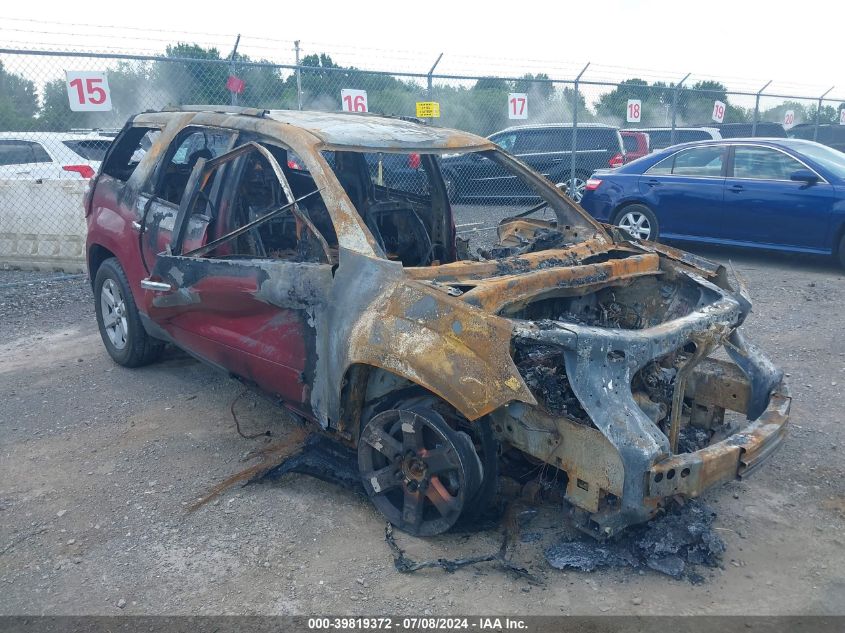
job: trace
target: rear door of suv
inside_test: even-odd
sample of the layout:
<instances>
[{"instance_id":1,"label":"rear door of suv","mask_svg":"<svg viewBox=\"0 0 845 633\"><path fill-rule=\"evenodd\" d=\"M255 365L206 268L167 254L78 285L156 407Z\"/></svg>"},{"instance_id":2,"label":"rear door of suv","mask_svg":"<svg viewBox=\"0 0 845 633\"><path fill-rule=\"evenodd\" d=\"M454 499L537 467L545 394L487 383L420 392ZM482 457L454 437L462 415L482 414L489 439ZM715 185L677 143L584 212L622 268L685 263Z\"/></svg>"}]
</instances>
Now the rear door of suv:
<instances>
[{"instance_id":1,"label":"rear door of suv","mask_svg":"<svg viewBox=\"0 0 845 633\"><path fill-rule=\"evenodd\" d=\"M572 132L571 128L551 127L521 131L517 137L515 147L515 152L519 159L554 183L562 182L571 163ZM519 188L519 196L535 196L523 182Z\"/></svg>"}]
</instances>

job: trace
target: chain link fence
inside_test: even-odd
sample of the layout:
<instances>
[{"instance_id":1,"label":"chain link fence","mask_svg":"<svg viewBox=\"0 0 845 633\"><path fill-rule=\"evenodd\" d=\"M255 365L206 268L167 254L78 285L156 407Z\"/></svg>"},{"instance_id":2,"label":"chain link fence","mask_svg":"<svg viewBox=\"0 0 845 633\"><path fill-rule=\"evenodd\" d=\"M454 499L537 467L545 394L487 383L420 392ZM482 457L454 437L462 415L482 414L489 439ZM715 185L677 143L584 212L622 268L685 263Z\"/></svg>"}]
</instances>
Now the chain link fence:
<instances>
[{"instance_id":1,"label":"chain link fence","mask_svg":"<svg viewBox=\"0 0 845 633\"><path fill-rule=\"evenodd\" d=\"M845 125L840 126L845 100L827 93L819 96L771 94L766 84L760 91L729 91L720 82L683 80L651 82L635 78L616 83L591 80L589 67L573 78L554 79L540 73L514 77L440 75L433 73L385 72L339 67L325 54L310 54L297 65L210 58L207 51L195 45L178 44L161 56L0 49L0 264L78 270L84 265L83 193L112 139L130 116L141 111L190 104L227 104L271 109L360 110L398 116L416 116L418 103L439 103L439 117L427 119L430 124L461 129L488 137L538 170L577 199L592 171L619 165L675 143L706 138L793 135L845 149ZM454 201L460 230L481 245L500 219L534 202L527 192L500 182L494 192L485 188L496 174L479 177L479 169L445 158L441 164Z\"/></svg>"}]
</instances>

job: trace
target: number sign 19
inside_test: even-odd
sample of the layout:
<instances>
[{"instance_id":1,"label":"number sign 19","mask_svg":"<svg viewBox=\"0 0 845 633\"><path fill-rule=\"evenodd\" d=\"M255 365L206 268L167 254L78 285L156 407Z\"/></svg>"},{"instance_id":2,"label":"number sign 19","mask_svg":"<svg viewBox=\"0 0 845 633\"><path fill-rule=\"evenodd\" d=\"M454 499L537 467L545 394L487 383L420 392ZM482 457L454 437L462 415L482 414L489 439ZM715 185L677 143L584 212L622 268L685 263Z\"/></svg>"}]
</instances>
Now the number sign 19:
<instances>
[{"instance_id":1,"label":"number sign 19","mask_svg":"<svg viewBox=\"0 0 845 633\"><path fill-rule=\"evenodd\" d=\"M716 100L714 104L712 115L712 120L718 123L722 123L724 120L726 104L720 101Z\"/></svg>"},{"instance_id":2,"label":"number sign 19","mask_svg":"<svg viewBox=\"0 0 845 633\"><path fill-rule=\"evenodd\" d=\"M508 93L508 119L528 119L527 94L523 93Z\"/></svg>"},{"instance_id":3,"label":"number sign 19","mask_svg":"<svg viewBox=\"0 0 845 633\"><path fill-rule=\"evenodd\" d=\"M639 123L641 120L642 107L641 100L635 99L629 99L627 102L627 122L632 123Z\"/></svg>"},{"instance_id":4,"label":"number sign 19","mask_svg":"<svg viewBox=\"0 0 845 633\"><path fill-rule=\"evenodd\" d=\"M66 77L66 86L70 109L77 112L82 111L112 111L112 105L106 72L70 71L65 71Z\"/></svg>"},{"instance_id":5,"label":"number sign 19","mask_svg":"<svg viewBox=\"0 0 845 633\"><path fill-rule=\"evenodd\" d=\"M365 90L347 89L341 89L341 96L342 110L352 112L368 112L367 92Z\"/></svg>"}]
</instances>

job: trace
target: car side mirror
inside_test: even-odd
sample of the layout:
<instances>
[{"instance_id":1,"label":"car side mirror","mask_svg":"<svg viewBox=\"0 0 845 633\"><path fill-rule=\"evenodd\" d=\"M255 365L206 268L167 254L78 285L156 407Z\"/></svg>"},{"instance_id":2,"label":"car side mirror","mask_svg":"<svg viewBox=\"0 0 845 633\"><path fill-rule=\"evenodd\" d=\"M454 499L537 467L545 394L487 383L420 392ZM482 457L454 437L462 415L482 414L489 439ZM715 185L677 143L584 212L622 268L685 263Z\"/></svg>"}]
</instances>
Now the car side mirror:
<instances>
[{"instance_id":1,"label":"car side mirror","mask_svg":"<svg viewBox=\"0 0 845 633\"><path fill-rule=\"evenodd\" d=\"M810 170L808 169L800 169L791 173L790 177L790 181L803 182L809 185L813 185L819 181L819 176Z\"/></svg>"}]
</instances>

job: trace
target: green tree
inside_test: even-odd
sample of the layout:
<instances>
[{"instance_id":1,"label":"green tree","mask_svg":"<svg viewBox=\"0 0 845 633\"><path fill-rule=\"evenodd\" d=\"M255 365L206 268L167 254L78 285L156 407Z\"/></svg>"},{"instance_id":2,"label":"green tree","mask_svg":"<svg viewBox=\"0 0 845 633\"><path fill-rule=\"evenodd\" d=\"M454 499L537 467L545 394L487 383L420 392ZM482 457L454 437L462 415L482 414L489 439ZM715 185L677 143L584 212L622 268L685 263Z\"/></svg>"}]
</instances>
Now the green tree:
<instances>
[{"instance_id":1,"label":"green tree","mask_svg":"<svg viewBox=\"0 0 845 633\"><path fill-rule=\"evenodd\" d=\"M0 130L7 131L22 131L32 129L36 122L34 118L38 110L38 100L34 83L16 74L8 73L0 61Z\"/></svg>"},{"instance_id":2,"label":"green tree","mask_svg":"<svg viewBox=\"0 0 845 633\"><path fill-rule=\"evenodd\" d=\"M196 44L177 43L166 47L165 59L185 59L191 61L157 61L154 66L152 79L154 88L160 90L168 105L203 104L228 104L231 96L225 86L230 71L226 64L218 63L221 59L220 52L215 48L204 48Z\"/></svg>"}]
</instances>

